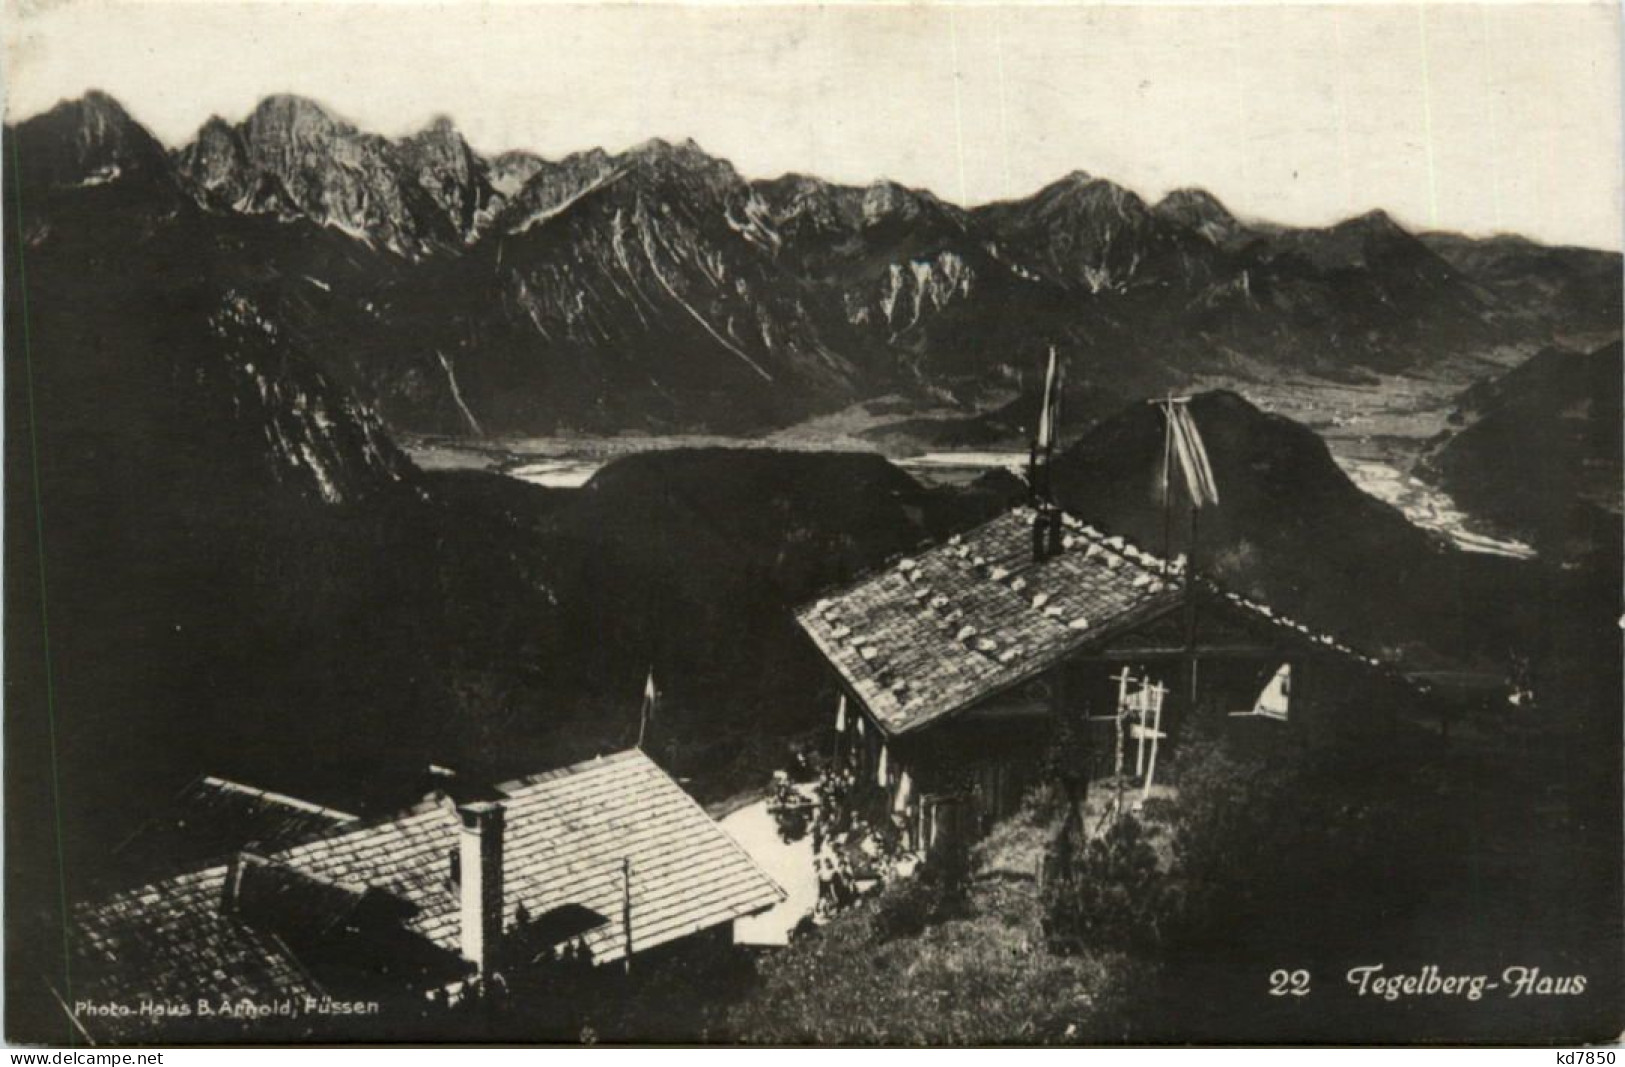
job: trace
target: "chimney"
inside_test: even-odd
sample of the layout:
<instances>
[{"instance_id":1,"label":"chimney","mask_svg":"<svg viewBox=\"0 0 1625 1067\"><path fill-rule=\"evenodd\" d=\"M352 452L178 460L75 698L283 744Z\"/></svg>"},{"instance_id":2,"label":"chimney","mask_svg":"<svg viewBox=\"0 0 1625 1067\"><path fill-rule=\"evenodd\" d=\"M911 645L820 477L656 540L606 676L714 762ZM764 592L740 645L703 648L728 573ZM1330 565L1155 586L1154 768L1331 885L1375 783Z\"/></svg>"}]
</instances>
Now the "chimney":
<instances>
[{"instance_id":1,"label":"chimney","mask_svg":"<svg viewBox=\"0 0 1625 1067\"><path fill-rule=\"evenodd\" d=\"M495 970L503 928L504 809L499 803L487 801L459 805L457 809L460 821L458 872L459 877L461 948L464 958L475 965L480 975L485 976Z\"/></svg>"}]
</instances>

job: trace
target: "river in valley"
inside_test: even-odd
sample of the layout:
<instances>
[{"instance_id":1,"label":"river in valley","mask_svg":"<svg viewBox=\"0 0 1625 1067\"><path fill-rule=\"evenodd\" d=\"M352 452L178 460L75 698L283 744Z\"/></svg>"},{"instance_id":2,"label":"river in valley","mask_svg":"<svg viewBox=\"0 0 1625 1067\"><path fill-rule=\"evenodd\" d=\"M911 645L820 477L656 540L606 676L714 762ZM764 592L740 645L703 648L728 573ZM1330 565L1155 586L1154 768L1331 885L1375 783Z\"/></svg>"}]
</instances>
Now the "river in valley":
<instances>
[{"instance_id":1,"label":"river in valley","mask_svg":"<svg viewBox=\"0 0 1625 1067\"><path fill-rule=\"evenodd\" d=\"M1334 453L1337 463L1362 491L1397 508L1415 525L1446 537L1461 550L1521 559L1534 558L1534 548L1516 540L1495 536L1477 529L1471 517L1465 514L1446 493L1382 460L1340 456Z\"/></svg>"},{"instance_id":2,"label":"river in valley","mask_svg":"<svg viewBox=\"0 0 1625 1067\"><path fill-rule=\"evenodd\" d=\"M841 450L827 441L795 442L781 437L740 439L706 436L584 438L539 438L487 441L424 439L404 441L406 452L425 470L478 469L495 471L534 485L557 489L580 489L600 469L617 458L637 452L682 448L721 447L807 451ZM1462 550L1526 559L1536 555L1528 544L1492 534L1461 510L1447 494L1401 469L1403 458L1390 456L1355 439L1332 433L1324 435L1339 466L1361 490L1399 509L1415 525L1445 537ZM928 485L965 485L995 469L1021 474L1028 460L1026 452L998 450L936 451L887 458Z\"/></svg>"}]
</instances>

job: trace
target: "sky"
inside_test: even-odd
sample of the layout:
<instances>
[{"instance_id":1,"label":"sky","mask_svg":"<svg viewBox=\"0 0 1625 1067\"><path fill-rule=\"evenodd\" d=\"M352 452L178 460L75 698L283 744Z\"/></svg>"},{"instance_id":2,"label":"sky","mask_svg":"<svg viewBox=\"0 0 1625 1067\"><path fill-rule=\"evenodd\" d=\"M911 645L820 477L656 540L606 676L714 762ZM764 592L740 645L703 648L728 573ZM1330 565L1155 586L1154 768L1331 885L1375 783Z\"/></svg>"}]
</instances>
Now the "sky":
<instances>
[{"instance_id":1,"label":"sky","mask_svg":"<svg viewBox=\"0 0 1625 1067\"><path fill-rule=\"evenodd\" d=\"M1620 25L1615 3L1227 4L975 3L814 4L425 2L237 2L233 0L8 0L6 14L6 120L16 121L93 87L110 92L166 144L184 144L211 113L238 121L270 92L306 94L363 128L398 136L446 113L481 152L525 147L550 158L595 145L615 151L653 137L692 138L751 178L796 171L856 184L887 177L967 205L1025 195L1076 169L1123 183L1151 200L1181 185L1206 187L1240 215L1313 226L1381 207L1412 228L1521 233L1549 242L1621 247Z\"/></svg>"}]
</instances>

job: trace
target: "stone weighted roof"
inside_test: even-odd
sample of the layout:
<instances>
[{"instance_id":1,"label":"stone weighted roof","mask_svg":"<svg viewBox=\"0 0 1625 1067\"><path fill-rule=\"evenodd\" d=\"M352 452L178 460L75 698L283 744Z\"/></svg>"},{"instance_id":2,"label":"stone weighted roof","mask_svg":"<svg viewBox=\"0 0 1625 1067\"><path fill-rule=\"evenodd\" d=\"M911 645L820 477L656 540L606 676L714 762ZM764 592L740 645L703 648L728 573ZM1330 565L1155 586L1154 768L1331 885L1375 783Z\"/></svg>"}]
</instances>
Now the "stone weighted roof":
<instances>
[{"instance_id":1,"label":"stone weighted roof","mask_svg":"<svg viewBox=\"0 0 1625 1067\"><path fill-rule=\"evenodd\" d=\"M1045 670L1072 653L1107 640L1180 605L1184 592L1183 559L1171 563L1062 512L1062 551L1039 563L1032 555L1033 507L1018 507L984 524L851 584L797 610L796 620L888 734L906 734L965 708ZM1271 609L1199 578L1196 584L1203 596L1274 624L1283 637L1381 669L1380 663Z\"/></svg>"}]
</instances>

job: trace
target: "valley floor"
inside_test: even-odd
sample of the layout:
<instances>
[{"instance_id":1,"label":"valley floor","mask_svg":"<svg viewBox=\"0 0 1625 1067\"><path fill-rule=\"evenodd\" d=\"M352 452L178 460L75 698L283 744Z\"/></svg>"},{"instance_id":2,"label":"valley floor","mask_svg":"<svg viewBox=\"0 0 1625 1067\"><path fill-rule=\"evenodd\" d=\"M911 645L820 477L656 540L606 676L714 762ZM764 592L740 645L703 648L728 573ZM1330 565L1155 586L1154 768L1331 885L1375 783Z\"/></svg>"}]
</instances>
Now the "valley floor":
<instances>
[{"instance_id":1,"label":"valley floor","mask_svg":"<svg viewBox=\"0 0 1625 1067\"><path fill-rule=\"evenodd\" d=\"M1201 381L1201 388L1231 388L1266 412L1283 415L1312 428L1324 439L1340 467L1364 492L1400 510L1415 525L1443 537L1462 550L1527 560L1535 550L1459 507L1443 490L1418 478L1411 469L1426 444L1446 429L1453 403L1469 378L1459 370L1434 377L1387 376L1367 384L1344 384L1320 380L1244 381L1217 379ZM579 488L606 464L629 453L715 447L797 451L854 451L880 453L928 485L961 485L993 470L1023 471L1028 456L1025 444L1014 438L995 447L965 448L933 447L927 437L872 439L865 433L899 423L903 402L885 399L863 403L762 436L738 437L701 434L469 438L403 437L403 448L423 469L489 469L546 488ZM964 412L948 409L907 410L910 425L964 419Z\"/></svg>"}]
</instances>

